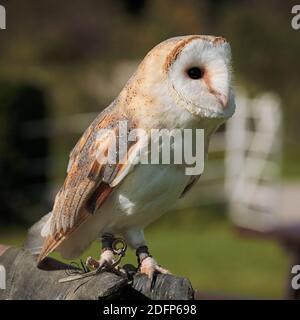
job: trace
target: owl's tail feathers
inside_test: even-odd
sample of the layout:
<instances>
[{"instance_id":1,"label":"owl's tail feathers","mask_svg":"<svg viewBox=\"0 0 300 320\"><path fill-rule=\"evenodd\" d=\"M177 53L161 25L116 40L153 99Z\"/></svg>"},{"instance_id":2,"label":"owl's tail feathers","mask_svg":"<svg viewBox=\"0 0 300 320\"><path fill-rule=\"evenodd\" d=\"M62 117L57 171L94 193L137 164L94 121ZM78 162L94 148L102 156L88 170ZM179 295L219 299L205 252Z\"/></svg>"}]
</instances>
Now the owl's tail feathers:
<instances>
[{"instance_id":1,"label":"owl's tail feathers","mask_svg":"<svg viewBox=\"0 0 300 320\"><path fill-rule=\"evenodd\" d=\"M29 229L25 240L23 246L23 248L30 252L33 255L39 255L42 249L42 248L44 241L50 233L50 229L52 214L52 212L51 212L44 216Z\"/></svg>"}]
</instances>

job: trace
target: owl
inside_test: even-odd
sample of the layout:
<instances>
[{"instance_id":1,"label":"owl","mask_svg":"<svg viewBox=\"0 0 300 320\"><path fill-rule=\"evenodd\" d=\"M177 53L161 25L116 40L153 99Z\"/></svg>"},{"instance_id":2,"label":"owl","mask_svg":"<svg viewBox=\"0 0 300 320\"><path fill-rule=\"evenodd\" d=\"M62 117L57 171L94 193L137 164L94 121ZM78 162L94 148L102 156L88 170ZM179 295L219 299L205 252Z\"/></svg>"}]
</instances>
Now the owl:
<instances>
[{"instance_id":1,"label":"owl","mask_svg":"<svg viewBox=\"0 0 300 320\"><path fill-rule=\"evenodd\" d=\"M57 250L65 259L73 259L81 255L95 238L102 241L102 249L96 268L102 268L112 266L114 262L112 243L116 236L122 237L131 248L136 251L140 271L152 278L155 273L169 273L150 254L144 235L144 228L156 220L194 185L200 175L186 175L186 163L154 164L143 164L138 161L121 161L120 154L115 163L109 163L105 156L114 140L111 133L120 134L118 124L122 121L127 123L126 135L138 128L149 133L153 128L171 130L204 129L204 147L203 154L207 154L210 137L225 120L233 115L235 108L234 92L232 85L231 52L229 43L222 37L198 35L191 35L171 38L155 46L145 57L118 96L92 123L80 139L70 154L70 159L64 184L56 196L53 209L30 229L25 247L33 253L38 255L39 264L52 252ZM142 144L148 144L149 140L137 139L127 144L125 154L127 159L137 159Z\"/></svg>"}]
</instances>

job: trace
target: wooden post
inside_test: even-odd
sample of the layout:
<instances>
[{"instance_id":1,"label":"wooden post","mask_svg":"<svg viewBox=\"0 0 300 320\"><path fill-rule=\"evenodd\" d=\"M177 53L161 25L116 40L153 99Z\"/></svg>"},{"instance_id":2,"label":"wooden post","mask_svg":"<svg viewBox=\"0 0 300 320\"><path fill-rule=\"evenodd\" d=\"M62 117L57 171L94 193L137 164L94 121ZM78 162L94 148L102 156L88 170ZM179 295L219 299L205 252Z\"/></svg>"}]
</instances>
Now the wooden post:
<instances>
[{"instance_id":1,"label":"wooden post","mask_svg":"<svg viewBox=\"0 0 300 320\"><path fill-rule=\"evenodd\" d=\"M6 270L6 290L0 290L0 300L4 299L17 300L82 300L87 299L91 300L106 299L114 300L118 299L127 300L141 300L150 299L157 300L161 299L166 300L182 299L186 300L190 300L194 298L194 291L188 279L169 275L158 275L152 287L149 279L144 275L136 273L129 277L121 276L108 272L101 273L97 275L65 283L59 283L59 279L67 277L66 271L71 267L52 258L47 258L42 268L37 268L35 257L31 255L25 250L12 247L5 247L0 245L0 265L4 266Z\"/></svg>"}]
</instances>

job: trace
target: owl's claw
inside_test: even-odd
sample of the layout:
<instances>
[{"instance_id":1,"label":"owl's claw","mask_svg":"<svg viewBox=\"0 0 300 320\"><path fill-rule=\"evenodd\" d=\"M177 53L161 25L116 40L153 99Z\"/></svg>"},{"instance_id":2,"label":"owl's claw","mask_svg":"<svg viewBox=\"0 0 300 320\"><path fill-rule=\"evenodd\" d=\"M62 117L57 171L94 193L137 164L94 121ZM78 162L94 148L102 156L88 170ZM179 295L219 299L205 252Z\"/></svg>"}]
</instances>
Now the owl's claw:
<instances>
[{"instance_id":1,"label":"owl's claw","mask_svg":"<svg viewBox=\"0 0 300 320\"><path fill-rule=\"evenodd\" d=\"M114 265L114 258L113 260L114 255L113 251L109 250L105 250L101 255L100 260L98 261L91 257L88 257L86 261L86 265L95 269L100 272L105 270L109 270L113 269Z\"/></svg>"},{"instance_id":2,"label":"owl's claw","mask_svg":"<svg viewBox=\"0 0 300 320\"><path fill-rule=\"evenodd\" d=\"M140 273L145 274L146 274L151 281L152 282L156 273L165 274L171 274L169 270L162 268L152 257L148 256L141 262L140 269L139 268Z\"/></svg>"}]
</instances>

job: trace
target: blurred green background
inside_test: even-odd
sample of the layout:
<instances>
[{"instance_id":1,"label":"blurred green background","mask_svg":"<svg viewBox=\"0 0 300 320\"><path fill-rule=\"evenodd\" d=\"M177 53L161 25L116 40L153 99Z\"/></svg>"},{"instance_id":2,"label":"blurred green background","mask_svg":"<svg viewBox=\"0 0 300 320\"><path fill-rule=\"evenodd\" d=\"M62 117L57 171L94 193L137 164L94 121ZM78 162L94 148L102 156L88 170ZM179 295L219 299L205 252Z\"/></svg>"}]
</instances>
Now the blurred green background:
<instances>
[{"instance_id":1,"label":"blurred green background","mask_svg":"<svg viewBox=\"0 0 300 320\"><path fill-rule=\"evenodd\" d=\"M68 160L68 153L93 116L106 107L119 92L136 66L150 49L158 43L170 37L191 34L210 34L226 36L232 47L236 86L245 88L251 97L266 91L273 91L281 97L284 119L282 177L283 184L292 180L297 184L300 178L299 160L300 118L299 62L300 52L300 31L292 30L291 23L293 1L277 0L273 1L261 0L244 1L230 0L199 1L159 0L63 1L50 0L34 1L1 0L7 11L7 30L0 30L0 196L1 204L0 219L0 243L20 245L24 239L27 227L51 209L55 194L63 181ZM176 274L189 277L195 287L202 291L249 297L264 297L277 298L283 296L288 269L288 256L278 243L237 235L227 215L226 205L203 205L199 195L199 204L194 208L173 210L145 232L152 252L159 262ZM98 255L98 245L94 244L87 254ZM77 114L85 114L84 122ZM134 256L130 253L128 259L133 262Z\"/></svg>"}]
</instances>

